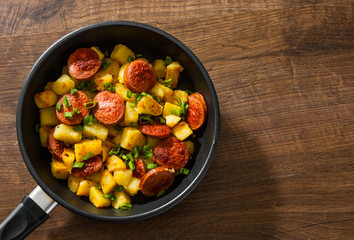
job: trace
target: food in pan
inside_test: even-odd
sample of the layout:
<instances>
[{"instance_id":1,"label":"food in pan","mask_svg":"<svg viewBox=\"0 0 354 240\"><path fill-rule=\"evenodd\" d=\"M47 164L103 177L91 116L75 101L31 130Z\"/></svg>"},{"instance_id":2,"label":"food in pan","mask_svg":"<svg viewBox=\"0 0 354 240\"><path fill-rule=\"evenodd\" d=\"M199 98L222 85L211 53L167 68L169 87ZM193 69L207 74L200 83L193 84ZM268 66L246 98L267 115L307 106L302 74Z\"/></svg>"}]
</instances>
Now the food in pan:
<instances>
[{"instance_id":1,"label":"food in pan","mask_svg":"<svg viewBox=\"0 0 354 240\"><path fill-rule=\"evenodd\" d=\"M104 53L97 47L79 48L69 56L67 66L63 66L62 75L56 81L47 83L42 92L35 94L34 99L40 113L39 135L42 146L47 148L52 156L51 169L53 176L59 179L66 179L70 190L80 196L85 196L97 207L107 207L112 206L117 209L131 209L131 197L140 192L149 197L161 197L172 185L176 177L188 175L189 169L185 168L194 151L193 132L201 128L207 119L207 106L201 93L176 89L183 67L176 61L167 56L165 60L157 59L151 63L142 56L137 55L125 45L117 44L108 58L108 52Z\"/></svg>"}]
</instances>

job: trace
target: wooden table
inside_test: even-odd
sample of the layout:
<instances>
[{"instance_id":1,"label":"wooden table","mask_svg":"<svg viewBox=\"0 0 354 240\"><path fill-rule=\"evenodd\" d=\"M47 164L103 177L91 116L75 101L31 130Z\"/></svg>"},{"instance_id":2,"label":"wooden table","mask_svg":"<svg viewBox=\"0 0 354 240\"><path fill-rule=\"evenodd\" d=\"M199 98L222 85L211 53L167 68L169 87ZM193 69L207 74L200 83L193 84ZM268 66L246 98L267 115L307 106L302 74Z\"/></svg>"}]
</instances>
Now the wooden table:
<instances>
[{"instance_id":1,"label":"wooden table","mask_svg":"<svg viewBox=\"0 0 354 240\"><path fill-rule=\"evenodd\" d=\"M27 239L354 239L354 12L354 1L267 0L261 1L169 1L41 1L2 0L0 11L0 79L1 83L0 94L0 157L1 161L0 176L0 220L4 219L12 210L36 185L22 160L17 141L15 123L16 107L22 85L31 67L44 50L59 38L73 30L86 25L107 20L127 20L145 23L159 28L170 33L186 44L197 56L207 69L217 91L221 113L221 133L215 157L204 179L192 193L175 207L160 215L144 221L131 223L114 223L100 222L79 216L59 206L50 214L51 218L33 232Z\"/></svg>"}]
</instances>

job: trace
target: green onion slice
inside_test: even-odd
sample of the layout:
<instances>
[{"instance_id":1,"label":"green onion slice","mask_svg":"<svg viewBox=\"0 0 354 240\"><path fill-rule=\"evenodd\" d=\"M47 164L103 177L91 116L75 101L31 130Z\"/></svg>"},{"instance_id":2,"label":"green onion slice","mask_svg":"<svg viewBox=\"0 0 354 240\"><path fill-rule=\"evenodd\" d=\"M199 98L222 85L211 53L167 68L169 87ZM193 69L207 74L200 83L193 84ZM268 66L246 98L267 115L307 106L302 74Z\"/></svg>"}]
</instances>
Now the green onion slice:
<instances>
[{"instance_id":1,"label":"green onion slice","mask_svg":"<svg viewBox=\"0 0 354 240\"><path fill-rule=\"evenodd\" d=\"M132 208L132 204L127 203L123 203L118 207L121 209L128 210Z\"/></svg>"},{"instance_id":2,"label":"green onion slice","mask_svg":"<svg viewBox=\"0 0 354 240\"><path fill-rule=\"evenodd\" d=\"M41 126L38 122L35 126L35 130L38 134L40 130L40 126Z\"/></svg>"},{"instance_id":3,"label":"green onion slice","mask_svg":"<svg viewBox=\"0 0 354 240\"><path fill-rule=\"evenodd\" d=\"M170 65L168 64L172 63L172 58L170 56L166 56L164 63L165 66Z\"/></svg>"},{"instance_id":4,"label":"green onion slice","mask_svg":"<svg viewBox=\"0 0 354 240\"><path fill-rule=\"evenodd\" d=\"M127 60L129 63L135 60L135 58L129 55Z\"/></svg>"},{"instance_id":5,"label":"green onion slice","mask_svg":"<svg viewBox=\"0 0 354 240\"><path fill-rule=\"evenodd\" d=\"M148 164L147 167L148 171L149 170L153 169L157 167L157 164Z\"/></svg>"},{"instance_id":6,"label":"green onion slice","mask_svg":"<svg viewBox=\"0 0 354 240\"><path fill-rule=\"evenodd\" d=\"M68 96L64 96L63 101L65 107L68 108L72 105L71 104L68 98L66 97Z\"/></svg>"},{"instance_id":7,"label":"green onion slice","mask_svg":"<svg viewBox=\"0 0 354 240\"><path fill-rule=\"evenodd\" d=\"M135 167L134 163L131 161L130 162L129 160L128 165L131 171L134 171Z\"/></svg>"},{"instance_id":8,"label":"green onion slice","mask_svg":"<svg viewBox=\"0 0 354 240\"><path fill-rule=\"evenodd\" d=\"M133 93L129 90L127 90L126 95L129 99L131 98L132 94Z\"/></svg>"},{"instance_id":9,"label":"green onion slice","mask_svg":"<svg viewBox=\"0 0 354 240\"><path fill-rule=\"evenodd\" d=\"M135 122L130 122L130 127L138 128L138 124Z\"/></svg>"},{"instance_id":10,"label":"green onion slice","mask_svg":"<svg viewBox=\"0 0 354 240\"><path fill-rule=\"evenodd\" d=\"M78 90L75 88L71 88L70 93L71 91L71 94L75 95L73 94L77 93Z\"/></svg>"},{"instance_id":11,"label":"green onion slice","mask_svg":"<svg viewBox=\"0 0 354 240\"><path fill-rule=\"evenodd\" d=\"M165 190L160 191L157 195L156 198L158 198L165 194Z\"/></svg>"},{"instance_id":12,"label":"green onion slice","mask_svg":"<svg viewBox=\"0 0 354 240\"><path fill-rule=\"evenodd\" d=\"M60 102L59 101L56 105L56 109L57 111L61 111L62 103Z\"/></svg>"},{"instance_id":13,"label":"green onion slice","mask_svg":"<svg viewBox=\"0 0 354 240\"><path fill-rule=\"evenodd\" d=\"M124 189L124 187L120 185L116 186L113 190L114 191L117 192L115 191L122 192Z\"/></svg>"},{"instance_id":14,"label":"green onion slice","mask_svg":"<svg viewBox=\"0 0 354 240\"><path fill-rule=\"evenodd\" d=\"M190 170L185 168L181 168L180 171L181 174L188 175L190 172Z\"/></svg>"},{"instance_id":15,"label":"green onion slice","mask_svg":"<svg viewBox=\"0 0 354 240\"><path fill-rule=\"evenodd\" d=\"M64 117L69 119L73 119L73 116L72 112L65 112L64 115Z\"/></svg>"},{"instance_id":16,"label":"green onion slice","mask_svg":"<svg viewBox=\"0 0 354 240\"><path fill-rule=\"evenodd\" d=\"M86 109L90 109L96 106L98 102L96 101L92 101L85 103L84 106Z\"/></svg>"},{"instance_id":17,"label":"green onion slice","mask_svg":"<svg viewBox=\"0 0 354 240\"><path fill-rule=\"evenodd\" d=\"M80 114L81 112L79 108L75 108L73 112L75 114Z\"/></svg>"},{"instance_id":18,"label":"green onion slice","mask_svg":"<svg viewBox=\"0 0 354 240\"><path fill-rule=\"evenodd\" d=\"M83 159L81 160L87 160L93 156L93 154L94 153L90 152L81 158Z\"/></svg>"},{"instance_id":19,"label":"green onion slice","mask_svg":"<svg viewBox=\"0 0 354 240\"><path fill-rule=\"evenodd\" d=\"M79 162L75 161L73 165L73 168L82 168L84 166L85 162Z\"/></svg>"},{"instance_id":20,"label":"green onion slice","mask_svg":"<svg viewBox=\"0 0 354 240\"><path fill-rule=\"evenodd\" d=\"M73 130L76 131L82 131L83 129L84 128L80 125L75 125L77 126L73 127Z\"/></svg>"},{"instance_id":21,"label":"green onion slice","mask_svg":"<svg viewBox=\"0 0 354 240\"><path fill-rule=\"evenodd\" d=\"M104 88L109 91L114 92L115 92L115 87L111 82L107 82L103 84Z\"/></svg>"}]
</instances>

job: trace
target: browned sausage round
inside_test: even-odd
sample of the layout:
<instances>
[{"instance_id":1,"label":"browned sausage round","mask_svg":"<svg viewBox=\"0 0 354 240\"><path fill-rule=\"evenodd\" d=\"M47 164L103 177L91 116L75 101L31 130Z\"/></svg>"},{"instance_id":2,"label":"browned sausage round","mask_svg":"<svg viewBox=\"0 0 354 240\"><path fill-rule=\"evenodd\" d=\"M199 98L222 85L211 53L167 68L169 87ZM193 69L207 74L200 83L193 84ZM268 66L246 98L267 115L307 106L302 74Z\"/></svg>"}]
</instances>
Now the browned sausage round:
<instances>
[{"instance_id":1,"label":"browned sausage round","mask_svg":"<svg viewBox=\"0 0 354 240\"><path fill-rule=\"evenodd\" d=\"M156 82L156 75L154 70L152 66L145 60L141 59L137 59L129 64L125 70L124 75L124 82L126 86L130 91L135 92L140 92L138 93L145 92L149 92L154 86Z\"/></svg>"},{"instance_id":2,"label":"browned sausage round","mask_svg":"<svg viewBox=\"0 0 354 240\"><path fill-rule=\"evenodd\" d=\"M55 128L53 128L50 132L47 141L47 146L49 151L52 155L58 159L62 159L62 154L64 150L64 144L62 141L55 139L53 135Z\"/></svg>"},{"instance_id":3,"label":"browned sausage round","mask_svg":"<svg viewBox=\"0 0 354 240\"><path fill-rule=\"evenodd\" d=\"M95 107L93 112L96 119L101 123L109 125L116 124L123 118L125 109L124 106L124 101L121 96L115 93L113 93L109 91L104 91L100 92L95 96L94 101L97 101L97 105Z\"/></svg>"},{"instance_id":4,"label":"browned sausage round","mask_svg":"<svg viewBox=\"0 0 354 240\"><path fill-rule=\"evenodd\" d=\"M135 167L134 171L133 172L133 176L137 178L140 178L145 175L146 171L144 163L142 159L141 158L137 158L139 159L136 159L134 163Z\"/></svg>"},{"instance_id":5,"label":"browned sausage round","mask_svg":"<svg viewBox=\"0 0 354 240\"><path fill-rule=\"evenodd\" d=\"M75 51L75 52L71 54L68 60L68 66L70 75L74 78L78 80L86 80L90 78L99 70L101 63L100 59L97 53L91 49L89 48L80 48Z\"/></svg>"},{"instance_id":6,"label":"browned sausage round","mask_svg":"<svg viewBox=\"0 0 354 240\"><path fill-rule=\"evenodd\" d=\"M202 95L198 93L195 93L189 96L188 97L188 102L189 106L186 117L186 121L189 125L192 130L196 130L198 129L205 123L207 115L207 107L204 99Z\"/></svg>"},{"instance_id":7,"label":"browned sausage round","mask_svg":"<svg viewBox=\"0 0 354 240\"><path fill-rule=\"evenodd\" d=\"M174 171L166 167L158 167L151 170L144 175L141 179L139 186L140 190L144 195L149 196L155 196L160 192L166 190L170 188L174 181Z\"/></svg>"},{"instance_id":8,"label":"browned sausage round","mask_svg":"<svg viewBox=\"0 0 354 240\"><path fill-rule=\"evenodd\" d=\"M72 168L72 170L71 172L74 176L79 177L86 177L93 174L97 172L101 169L102 165L102 159L100 156L96 156L84 161L84 164L82 168Z\"/></svg>"},{"instance_id":9,"label":"browned sausage round","mask_svg":"<svg viewBox=\"0 0 354 240\"><path fill-rule=\"evenodd\" d=\"M61 104L61 108L60 110L56 110L56 115L59 121L62 123L69 125L76 125L81 123L85 117L89 114L89 110L84 107L84 104L90 101L86 94L82 91L78 91L74 94L69 93L64 95L63 95L61 99L60 98L58 102L62 103ZM66 107L64 103L64 98L66 98L70 103L70 107ZM64 113L71 112L72 116L73 117L66 117Z\"/></svg>"},{"instance_id":10,"label":"browned sausage round","mask_svg":"<svg viewBox=\"0 0 354 240\"><path fill-rule=\"evenodd\" d=\"M168 126L157 121L154 121L151 125L150 123L146 124L139 124L139 126L138 127L141 132L149 136L155 137L158 138L165 138L169 136L171 132L171 130Z\"/></svg>"},{"instance_id":11,"label":"browned sausage round","mask_svg":"<svg viewBox=\"0 0 354 240\"><path fill-rule=\"evenodd\" d=\"M170 137L160 142L153 152L154 154L154 161L160 165L165 166L169 168L173 168L176 170L178 170L184 167L188 161L189 157L189 154L186 145L181 141L174 137Z\"/></svg>"}]
</instances>

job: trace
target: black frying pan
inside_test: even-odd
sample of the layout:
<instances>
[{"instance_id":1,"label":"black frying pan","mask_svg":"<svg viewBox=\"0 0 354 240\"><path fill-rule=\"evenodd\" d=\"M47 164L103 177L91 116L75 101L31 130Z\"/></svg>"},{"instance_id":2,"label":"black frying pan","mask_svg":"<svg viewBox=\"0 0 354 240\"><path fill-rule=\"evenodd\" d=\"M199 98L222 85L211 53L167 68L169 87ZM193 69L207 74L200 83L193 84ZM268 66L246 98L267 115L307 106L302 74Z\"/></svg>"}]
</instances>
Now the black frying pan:
<instances>
[{"instance_id":1,"label":"black frying pan","mask_svg":"<svg viewBox=\"0 0 354 240\"><path fill-rule=\"evenodd\" d=\"M24 160L31 174L39 186L30 195L25 197L21 203L0 225L0 239L22 239L40 224L48 218L48 214L55 206L57 202L69 210L84 216L100 220L122 222L141 220L159 214L175 205L188 195L202 179L211 163L219 133L219 110L217 98L213 85L204 67L194 54L182 43L167 33L147 25L131 22L106 22L90 25L70 33L59 40L49 47L37 61L29 73L24 85L19 99L16 120L17 133L20 149ZM136 53L140 53L150 61L159 58L164 59L167 55L180 62L184 68L178 88L183 89L188 89L200 92L205 98L208 109L207 121L203 128L195 132L197 137L195 141L196 150L193 158L186 167L191 169L189 176L177 176L173 185L162 198L146 197L140 193L132 198L133 209L129 210L118 210L111 208L96 208L84 197L78 197L67 188L67 181L55 179L51 174L50 165L51 156L47 150L40 145L38 134L35 130L35 126L39 121L39 113L33 99L35 93L41 92L48 81L55 81L61 74L62 66L66 65L70 53L79 48L84 47L98 46L102 49L111 52L114 46L119 43L125 44Z\"/></svg>"}]
</instances>

